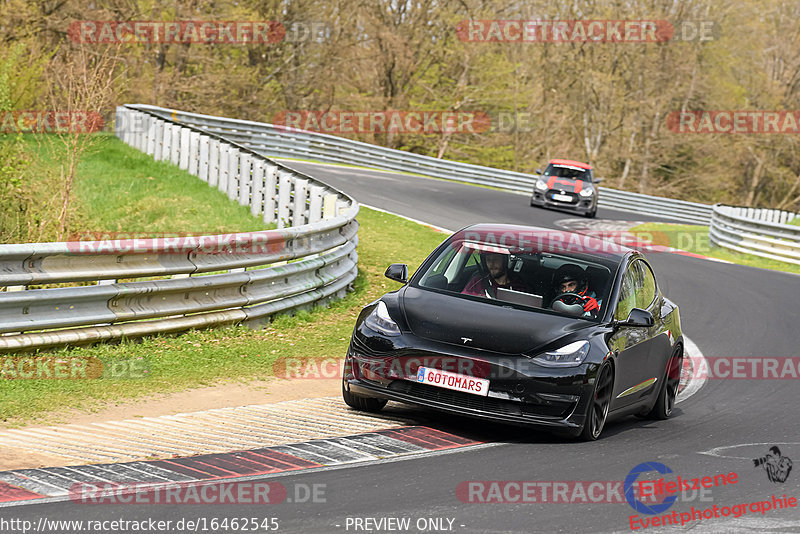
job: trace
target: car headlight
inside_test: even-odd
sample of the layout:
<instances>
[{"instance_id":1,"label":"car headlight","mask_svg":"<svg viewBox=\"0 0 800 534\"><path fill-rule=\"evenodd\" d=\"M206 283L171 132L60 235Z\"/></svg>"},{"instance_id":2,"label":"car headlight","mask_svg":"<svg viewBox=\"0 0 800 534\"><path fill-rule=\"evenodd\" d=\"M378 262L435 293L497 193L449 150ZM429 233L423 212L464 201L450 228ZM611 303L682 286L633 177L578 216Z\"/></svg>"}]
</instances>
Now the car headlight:
<instances>
[{"instance_id":1,"label":"car headlight","mask_svg":"<svg viewBox=\"0 0 800 534\"><path fill-rule=\"evenodd\" d=\"M584 361L589 351L590 345L588 341L576 341L553 351L548 351L533 358L534 362L547 367L571 367L579 365Z\"/></svg>"},{"instance_id":2,"label":"car headlight","mask_svg":"<svg viewBox=\"0 0 800 534\"><path fill-rule=\"evenodd\" d=\"M588 197L592 195L593 193L593 189L591 188L584 188L586 189L582 189L579 194L584 197Z\"/></svg>"},{"instance_id":3,"label":"car headlight","mask_svg":"<svg viewBox=\"0 0 800 534\"><path fill-rule=\"evenodd\" d=\"M393 321L388 312L388 309L383 301L379 301L377 305L373 310L366 318L364 322L371 329L387 336L397 336L401 333L397 324Z\"/></svg>"},{"instance_id":4,"label":"car headlight","mask_svg":"<svg viewBox=\"0 0 800 534\"><path fill-rule=\"evenodd\" d=\"M545 190L548 188L546 182L542 180L538 180L535 185L535 188L539 190Z\"/></svg>"}]
</instances>

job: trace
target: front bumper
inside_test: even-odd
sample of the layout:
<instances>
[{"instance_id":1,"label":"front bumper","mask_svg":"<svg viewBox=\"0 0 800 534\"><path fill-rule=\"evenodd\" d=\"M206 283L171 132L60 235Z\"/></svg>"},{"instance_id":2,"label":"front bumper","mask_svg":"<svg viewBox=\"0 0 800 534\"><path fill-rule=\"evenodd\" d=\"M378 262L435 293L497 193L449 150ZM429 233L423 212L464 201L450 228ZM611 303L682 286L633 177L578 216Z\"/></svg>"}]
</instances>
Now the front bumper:
<instances>
[{"instance_id":1,"label":"front bumper","mask_svg":"<svg viewBox=\"0 0 800 534\"><path fill-rule=\"evenodd\" d=\"M583 198L577 195L578 199L574 202L557 201L550 198L551 190L542 192L538 190L534 190L531 197L531 205L540 207L553 208L561 210L566 210L579 213L584 215L593 212L596 208L596 197Z\"/></svg>"},{"instance_id":2,"label":"front bumper","mask_svg":"<svg viewBox=\"0 0 800 534\"><path fill-rule=\"evenodd\" d=\"M467 356L417 350L412 352L400 351L393 357L370 355L351 344L345 364L344 387L355 396L383 398L433 409L442 412L522 426L537 426L562 429L571 434L578 434L583 426L587 406L592 394L598 365L587 363L574 368L548 369L533 363L526 357L488 357L477 360ZM414 380L417 367L412 360L418 360L423 365L451 370L460 369L476 369L474 376L490 379L489 396L481 396L420 383ZM424 365L426 361L448 361L453 364L450 368L433 364ZM387 361L400 364L387 366Z\"/></svg>"}]
</instances>

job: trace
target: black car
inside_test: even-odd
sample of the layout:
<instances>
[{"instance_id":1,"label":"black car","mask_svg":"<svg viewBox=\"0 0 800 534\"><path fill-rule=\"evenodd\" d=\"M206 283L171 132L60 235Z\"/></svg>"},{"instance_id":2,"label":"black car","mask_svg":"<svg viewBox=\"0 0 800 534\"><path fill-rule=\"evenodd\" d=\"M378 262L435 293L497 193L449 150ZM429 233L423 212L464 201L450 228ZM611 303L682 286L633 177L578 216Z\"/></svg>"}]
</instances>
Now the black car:
<instances>
[{"instance_id":1,"label":"black car","mask_svg":"<svg viewBox=\"0 0 800 534\"><path fill-rule=\"evenodd\" d=\"M537 168L538 176L531 195L530 202L531 206L549 207L572 211L576 212L590 218L595 217L597 209L598 191L596 184L600 183L602 179L593 177L592 166L587 164L576 161L559 159L552 159L543 172Z\"/></svg>"},{"instance_id":2,"label":"black car","mask_svg":"<svg viewBox=\"0 0 800 534\"><path fill-rule=\"evenodd\" d=\"M342 397L349 406L364 411L379 411L389 399L452 413L508 423L545 427L589 440L599 438L608 417L632 414L658 419L669 418L676 400L683 357L683 340L677 306L661 294L650 264L639 252L587 236L526 226L483 224L461 229L438 246L408 281L408 266L394 263L386 270L386 277L406 284L365 307L358 317L345 362Z\"/></svg>"}]
</instances>

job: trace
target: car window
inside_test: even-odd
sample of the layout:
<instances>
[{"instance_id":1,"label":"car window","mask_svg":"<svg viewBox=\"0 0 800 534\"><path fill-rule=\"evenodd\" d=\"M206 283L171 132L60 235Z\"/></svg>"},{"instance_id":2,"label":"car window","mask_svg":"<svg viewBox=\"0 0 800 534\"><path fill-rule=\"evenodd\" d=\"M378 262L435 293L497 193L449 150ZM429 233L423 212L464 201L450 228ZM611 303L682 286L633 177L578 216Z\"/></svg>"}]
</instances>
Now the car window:
<instances>
[{"instance_id":1,"label":"car window","mask_svg":"<svg viewBox=\"0 0 800 534\"><path fill-rule=\"evenodd\" d=\"M626 271L623 276L620 291L618 304L614 316L616 320L624 321L628 316L630 312L636 305L636 292L635 269L632 264Z\"/></svg>"},{"instance_id":2,"label":"car window","mask_svg":"<svg viewBox=\"0 0 800 534\"><path fill-rule=\"evenodd\" d=\"M656 295L656 284L654 275L648 265L643 260L637 260L630 264L623 277L618 304L615 313L615 319L620 320L626 320L632 308L648 309L652 304Z\"/></svg>"},{"instance_id":3,"label":"car window","mask_svg":"<svg viewBox=\"0 0 800 534\"><path fill-rule=\"evenodd\" d=\"M543 176L553 176L562 178L582 180L583 181L591 181L591 176L590 171L573 167L551 165L550 164L546 169Z\"/></svg>"},{"instance_id":4,"label":"car window","mask_svg":"<svg viewBox=\"0 0 800 534\"><path fill-rule=\"evenodd\" d=\"M473 238L454 240L441 250L419 273L412 285L442 291L468 299L480 299L499 305L540 309L550 312L599 320L597 315L602 313L607 302L611 272L608 266L598 262L596 257L574 256L567 253L541 252L535 239L521 241L525 246L503 243L511 234L497 234L486 240ZM564 291L556 291L555 278L576 271L580 274L577 279L586 285L582 295L596 300L600 310L592 314L583 309L584 302L576 302L583 296L571 295L560 302L568 307L553 308L557 298Z\"/></svg>"},{"instance_id":5,"label":"car window","mask_svg":"<svg viewBox=\"0 0 800 534\"><path fill-rule=\"evenodd\" d=\"M638 260L633 264L636 271L637 284L636 291L636 308L648 309L654 301L656 294L656 285L654 276L648 265L644 261Z\"/></svg>"}]
</instances>

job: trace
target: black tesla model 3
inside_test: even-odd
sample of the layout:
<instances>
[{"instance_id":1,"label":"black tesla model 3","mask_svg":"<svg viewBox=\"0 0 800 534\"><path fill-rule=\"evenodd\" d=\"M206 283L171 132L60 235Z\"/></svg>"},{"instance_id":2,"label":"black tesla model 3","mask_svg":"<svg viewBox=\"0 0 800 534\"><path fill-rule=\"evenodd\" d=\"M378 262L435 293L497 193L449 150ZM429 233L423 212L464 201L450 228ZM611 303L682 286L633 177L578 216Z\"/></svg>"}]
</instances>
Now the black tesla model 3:
<instances>
[{"instance_id":1,"label":"black tesla model 3","mask_svg":"<svg viewBox=\"0 0 800 534\"><path fill-rule=\"evenodd\" d=\"M632 414L657 419L669 418L677 396L683 357L683 340L677 306L662 294L650 265L640 252L587 236L533 227L481 223L458 231L436 248L409 280L406 264L392 264L385 275L405 285L366 306L358 317L346 357L342 396L348 405L358 410L379 411L389 399L457 414L515 424L540 426L592 441L600 436L608 418Z\"/></svg>"}]
</instances>

